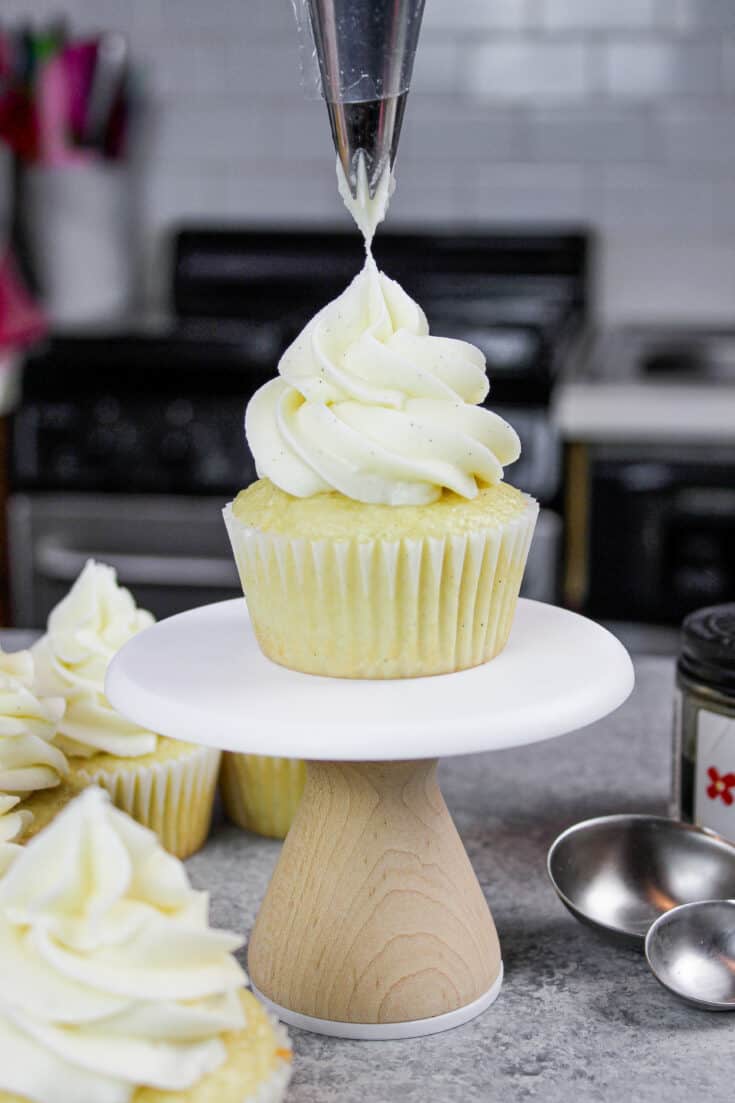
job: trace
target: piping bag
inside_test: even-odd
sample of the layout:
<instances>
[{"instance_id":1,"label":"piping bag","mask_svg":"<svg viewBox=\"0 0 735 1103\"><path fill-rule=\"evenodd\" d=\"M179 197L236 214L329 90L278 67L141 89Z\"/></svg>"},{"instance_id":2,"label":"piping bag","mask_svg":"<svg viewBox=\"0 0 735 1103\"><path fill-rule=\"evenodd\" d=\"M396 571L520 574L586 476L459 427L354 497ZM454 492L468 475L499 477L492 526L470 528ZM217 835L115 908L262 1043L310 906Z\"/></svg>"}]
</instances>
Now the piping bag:
<instances>
[{"instance_id":1,"label":"piping bag","mask_svg":"<svg viewBox=\"0 0 735 1103\"><path fill-rule=\"evenodd\" d=\"M368 213L366 226L361 226L368 240L375 232L368 209L376 206L384 212L392 187L392 170L395 161L424 7L424 0L293 0L301 36L307 80L310 63L313 77L315 60L318 66L317 81L326 104L338 165L338 177L343 198L355 215L349 197Z\"/></svg>"}]
</instances>

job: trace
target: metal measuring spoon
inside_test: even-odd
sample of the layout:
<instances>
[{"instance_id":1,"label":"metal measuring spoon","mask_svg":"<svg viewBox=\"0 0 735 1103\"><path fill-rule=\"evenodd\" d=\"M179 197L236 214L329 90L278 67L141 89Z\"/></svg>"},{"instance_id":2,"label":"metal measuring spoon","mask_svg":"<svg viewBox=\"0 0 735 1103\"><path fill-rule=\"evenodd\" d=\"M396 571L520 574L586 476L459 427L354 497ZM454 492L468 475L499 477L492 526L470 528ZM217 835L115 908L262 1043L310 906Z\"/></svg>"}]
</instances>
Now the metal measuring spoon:
<instances>
[{"instance_id":1,"label":"metal measuring spoon","mask_svg":"<svg viewBox=\"0 0 735 1103\"><path fill-rule=\"evenodd\" d=\"M551 847L548 856L548 874L561 900L576 918L608 937L643 949L644 939L652 923L672 908L695 901L735 898L735 846L711 832L698 827L662 817L624 814L602 817L578 823L561 834Z\"/></svg>"},{"instance_id":2,"label":"metal measuring spoon","mask_svg":"<svg viewBox=\"0 0 735 1103\"><path fill-rule=\"evenodd\" d=\"M710 900L681 905L660 916L649 929L645 942L646 957L654 974L661 984L678 996L698 1008L719 1011L735 1010L735 900Z\"/></svg>"}]
</instances>

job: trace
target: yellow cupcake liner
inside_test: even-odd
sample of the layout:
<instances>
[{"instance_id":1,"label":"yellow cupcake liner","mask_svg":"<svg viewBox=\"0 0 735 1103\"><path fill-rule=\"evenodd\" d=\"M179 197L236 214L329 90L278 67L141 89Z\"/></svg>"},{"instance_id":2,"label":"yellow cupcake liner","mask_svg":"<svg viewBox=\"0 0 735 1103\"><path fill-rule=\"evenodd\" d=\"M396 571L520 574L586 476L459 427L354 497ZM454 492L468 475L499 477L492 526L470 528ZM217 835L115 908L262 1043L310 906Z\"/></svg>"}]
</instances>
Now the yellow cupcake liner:
<instances>
[{"instance_id":1,"label":"yellow cupcake liner","mask_svg":"<svg viewBox=\"0 0 735 1103\"><path fill-rule=\"evenodd\" d=\"M312 540L263 531L236 518L230 506L223 512L257 639L263 652L274 661L292 669L320 675L363 678L397 678L441 674L480 665L500 652L507 641L538 512L538 504L528 497L526 509L505 523L436 537L404 538L397 540Z\"/></svg>"},{"instance_id":2,"label":"yellow cupcake liner","mask_svg":"<svg viewBox=\"0 0 735 1103\"><path fill-rule=\"evenodd\" d=\"M260 835L284 839L291 825L303 791L306 777L305 762L295 759L248 755L224 752L220 772L220 790L227 817L241 827Z\"/></svg>"},{"instance_id":3,"label":"yellow cupcake liner","mask_svg":"<svg viewBox=\"0 0 735 1103\"><path fill-rule=\"evenodd\" d=\"M130 760L116 759L114 765L95 765L94 758L87 761L74 758L71 762L74 784L97 784L108 791L114 804L138 822L154 831L164 848L182 860L201 848L209 833L221 753L211 748L180 744L182 753L156 760L154 756Z\"/></svg>"}]
</instances>

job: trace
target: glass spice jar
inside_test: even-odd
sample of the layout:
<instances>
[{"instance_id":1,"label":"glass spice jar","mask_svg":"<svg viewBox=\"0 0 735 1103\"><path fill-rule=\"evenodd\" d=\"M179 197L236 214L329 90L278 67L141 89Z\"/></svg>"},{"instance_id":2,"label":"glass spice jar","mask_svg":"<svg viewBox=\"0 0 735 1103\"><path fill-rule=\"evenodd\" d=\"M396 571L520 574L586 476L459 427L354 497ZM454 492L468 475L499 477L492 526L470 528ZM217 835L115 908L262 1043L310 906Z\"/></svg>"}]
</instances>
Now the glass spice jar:
<instances>
[{"instance_id":1,"label":"glass spice jar","mask_svg":"<svg viewBox=\"0 0 735 1103\"><path fill-rule=\"evenodd\" d=\"M735 602L698 610L683 621L681 643L677 667L677 685L674 714L674 759L673 814L683 820L707 827L735 842Z\"/></svg>"}]
</instances>

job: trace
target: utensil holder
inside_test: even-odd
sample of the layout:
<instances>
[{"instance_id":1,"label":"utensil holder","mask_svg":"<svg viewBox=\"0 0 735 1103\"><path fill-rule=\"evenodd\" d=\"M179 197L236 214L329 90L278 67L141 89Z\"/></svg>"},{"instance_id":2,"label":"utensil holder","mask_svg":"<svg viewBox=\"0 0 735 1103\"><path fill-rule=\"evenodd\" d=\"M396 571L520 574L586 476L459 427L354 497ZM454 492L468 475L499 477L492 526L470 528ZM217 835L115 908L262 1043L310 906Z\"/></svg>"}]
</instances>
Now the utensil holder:
<instances>
[{"instance_id":1,"label":"utensil holder","mask_svg":"<svg viewBox=\"0 0 735 1103\"><path fill-rule=\"evenodd\" d=\"M128 165L91 161L60 167L33 166L24 173L22 201L30 257L42 297L52 322L63 324L89 323L120 318L130 311L134 287L135 229L132 177Z\"/></svg>"}]
</instances>

